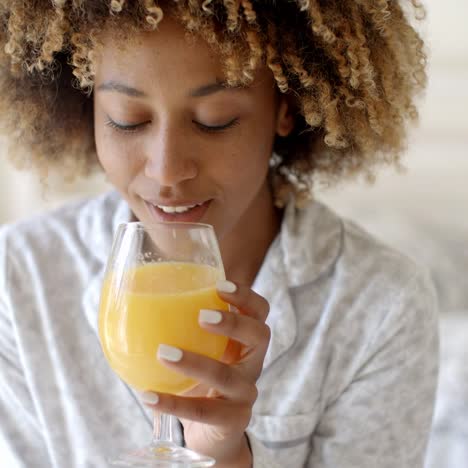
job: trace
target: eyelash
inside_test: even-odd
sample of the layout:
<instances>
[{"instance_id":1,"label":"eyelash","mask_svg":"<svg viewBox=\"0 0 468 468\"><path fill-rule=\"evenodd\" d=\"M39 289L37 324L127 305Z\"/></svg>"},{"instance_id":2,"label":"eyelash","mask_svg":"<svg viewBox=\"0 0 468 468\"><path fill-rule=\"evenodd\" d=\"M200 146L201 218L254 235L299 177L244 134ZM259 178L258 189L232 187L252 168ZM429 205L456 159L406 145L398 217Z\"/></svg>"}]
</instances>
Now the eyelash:
<instances>
[{"instance_id":1,"label":"eyelash","mask_svg":"<svg viewBox=\"0 0 468 468\"><path fill-rule=\"evenodd\" d=\"M212 133L221 132L231 128L234 127L239 124L239 120L240 119L236 118L224 125L218 126L207 126L195 121L194 122L199 128L201 130L204 132L208 133Z\"/></svg>"},{"instance_id":2,"label":"eyelash","mask_svg":"<svg viewBox=\"0 0 468 468\"><path fill-rule=\"evenodd\" d=\"M141 129L141 128L149 122L139 123L141 124L129 125L121 125L112 120L113 119L108 118L108 119L105 123L105 125L120 132L127 133L134 133Z\"/></svg>"},{"instance_id":3,"label":"eyelash","mask_svg":"<svg viewBox=\"0 0 468 468\"><path fill-rule=\"evenodd\" d=\"M118 131L126 133L135 133L144 127L144 126L150 122L144 122L139 124L131 125L121 125L112 120L109 117L105 124L109 127ZM218 126L207 126L195 121L193 121L201 131L208 133L215 133L224 131L230 128L234 127L239 124L239 120L240 119L236 118L224 125Z\"/></svg>"}]
</instances>

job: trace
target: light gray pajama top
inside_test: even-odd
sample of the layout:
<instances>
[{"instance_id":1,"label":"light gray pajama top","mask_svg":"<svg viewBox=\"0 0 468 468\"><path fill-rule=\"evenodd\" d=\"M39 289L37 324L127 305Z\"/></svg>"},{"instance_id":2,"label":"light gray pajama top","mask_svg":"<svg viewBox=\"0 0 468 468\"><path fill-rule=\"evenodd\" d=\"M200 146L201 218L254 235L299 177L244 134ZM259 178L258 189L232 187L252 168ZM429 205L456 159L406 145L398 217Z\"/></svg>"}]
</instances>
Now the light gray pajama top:
<instances>
[{"instance_id":1,"label":"light gray pajama top","mask_svg":"<svg viewBox=\"0 0 468 468\"><path fill-rule=\"evenodd\" d=\"M254 468L417 468L423 466L436 389L438 354L437 318L433 288L425 272L402 255L377 242L351 222L339 218L319 202L311 202L303 211L288 205L280 232L271 246L253 288L269 300L271 311L267 321L273 333L261 378L258 383L259 394L248 431L254 458ZM119 223L129 221L130 209L115 191L95 198L0 229L0 468L52 468L106 467L106 455L147 444L151 431L150 412L139 403L133 392L114 374L103 357L97 334L97 318L100 287L114 232Z\"/></svg>"}]
</instances>

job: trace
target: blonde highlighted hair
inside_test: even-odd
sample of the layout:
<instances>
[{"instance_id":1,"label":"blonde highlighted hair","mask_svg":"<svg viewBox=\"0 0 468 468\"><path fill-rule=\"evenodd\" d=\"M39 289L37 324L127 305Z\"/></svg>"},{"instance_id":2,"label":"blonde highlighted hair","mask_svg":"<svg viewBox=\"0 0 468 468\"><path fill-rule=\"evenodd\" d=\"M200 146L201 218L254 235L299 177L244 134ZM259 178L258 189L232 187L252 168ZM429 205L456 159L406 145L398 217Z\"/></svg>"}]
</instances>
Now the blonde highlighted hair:
<instances>
[{"instance_id":1,"label":"blonde highlighted hair","mask_svg":"<svg viewBox=\"0 0 468 468\"><path fill-rule=\"evenodd\" d=\"M37 168L44 173L52 165L61 169L69 176L87 173L98 166L94 141L92 92L94 76L94 60L103 28L115 27L115 31L155 30L168 11L191 33L200 36L221 55L228 84L249 86L259 66L266 64L272 72L279 92L289 94L297 110L295 129L289 137L276 138L271 173L278 205L282 205L293 191L299 202L310 195L315 174L330 181L362 174L372 178L376 165L383 163L398 163L405 144L407 122L418 118L414 98L426 85L426 58L423 41L411 25L410 14L415 12L418 19L425 15L423 8L417 0L409 2L412 12L404 10L402 2L385 0L180 0L6 0L0 7L0 100L1 126L11 142L9 155L20 165Z\"/></svg>"}]
</instances>

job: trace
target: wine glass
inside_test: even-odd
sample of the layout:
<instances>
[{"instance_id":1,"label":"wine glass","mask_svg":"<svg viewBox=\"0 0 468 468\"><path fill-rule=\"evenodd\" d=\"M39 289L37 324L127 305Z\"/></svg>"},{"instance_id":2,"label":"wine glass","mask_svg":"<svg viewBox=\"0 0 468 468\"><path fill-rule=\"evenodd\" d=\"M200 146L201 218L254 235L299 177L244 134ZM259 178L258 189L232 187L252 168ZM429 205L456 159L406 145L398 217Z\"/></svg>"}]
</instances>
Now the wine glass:
<instances>
[{"instance_id":1,"label":"wine glass","mask_svg":"<svg viewBox=\"0 0 468 468\"><path fill-rule=\"evenodd\" d=\"M197 382L165 367L156 359L159 344L169 345L217 359L221 359L228 343L227 337L211 334L199 326L198 317L200 309L228 310L228 305L218 297L215 286L217 281L225 279L225 275L218 244L212 226L198 223L156 223L144 226L140 221L120 225L116 234L107 266L102 288L99 319L99 334L103 351L111 367L123 381L137 391L152 391L180 395L196 386ZM171 417L155 411L153 437L149 445L118 457L110 462L114 465L125 466L163 466L206 467L214 465L215 460L177 445L172 438Z\"/></svg>"}]
</instances>

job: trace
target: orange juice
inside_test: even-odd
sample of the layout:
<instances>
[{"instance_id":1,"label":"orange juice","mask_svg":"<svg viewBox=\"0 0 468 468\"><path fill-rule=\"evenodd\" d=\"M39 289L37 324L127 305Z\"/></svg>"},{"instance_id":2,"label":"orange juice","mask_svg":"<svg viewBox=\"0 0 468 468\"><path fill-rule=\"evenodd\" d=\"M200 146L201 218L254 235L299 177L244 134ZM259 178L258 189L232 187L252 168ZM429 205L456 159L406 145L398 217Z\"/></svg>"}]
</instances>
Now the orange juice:
<instances>
[{"instance_id":1,"label":"orange juice","mask_svg":"<svg viewBox=\"0 0 468 468\"><path fill-rule=\"evenodd\" d=\"M222 278L222 272L210 266L191 263L170 262L148 264L131 269L120 278L111 271L106 277L102 291L99 321L99 331L102 347L106 357L114 371L127 383L134 388L141 391L149 390L174 394L182 393L196 385L195 381L164 367L157 359L157 351L159 344L166 344L207 356L219 360L225 351L228 339L205 331L199 325L198 320L199 310L203 308L228 311L228 305L218 297L215 288L216 281Z\"/></svg>"}]
</instances>

